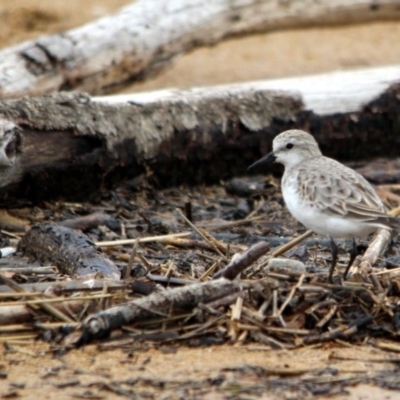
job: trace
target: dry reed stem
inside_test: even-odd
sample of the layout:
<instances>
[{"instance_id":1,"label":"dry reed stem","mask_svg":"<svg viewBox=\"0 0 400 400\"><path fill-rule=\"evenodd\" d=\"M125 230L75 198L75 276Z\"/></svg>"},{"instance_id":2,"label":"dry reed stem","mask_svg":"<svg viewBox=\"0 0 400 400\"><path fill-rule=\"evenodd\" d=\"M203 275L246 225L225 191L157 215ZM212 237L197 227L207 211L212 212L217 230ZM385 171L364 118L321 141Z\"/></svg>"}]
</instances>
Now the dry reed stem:
<instances>
[{"instance_id":1,"label":"dry reed stem","mask_svg":"<svg viewBox=\"0 0 400 400\"><path fill-rule=\"evenodd\" d=\"M192 232L180 232L182 233L177 233L165 235L153 236L145 237L139 239L139 243L164 242L162 241L172 238L179 238L191 236ZM133 239L127 239L111 241L105 241L95 242L96 247L107 247L120 246L125 245L134 244L137 238Z\"/></svg>"},{"instance_id":2,"label":"dry reed stem","mask_svg":"<svg viewBox=\"0 0 400 400\"><path fill-rule=\"evenodd\" d=\"M212 235L208 234L207 236L198 228L183 214L181 210L177 208L176 210L181 217L186 223L188 225L200 236L209 243L210 246L226 261L226 257L215 244L214 241L212 241L208 238Z\"/></svg>"}]
</instances>

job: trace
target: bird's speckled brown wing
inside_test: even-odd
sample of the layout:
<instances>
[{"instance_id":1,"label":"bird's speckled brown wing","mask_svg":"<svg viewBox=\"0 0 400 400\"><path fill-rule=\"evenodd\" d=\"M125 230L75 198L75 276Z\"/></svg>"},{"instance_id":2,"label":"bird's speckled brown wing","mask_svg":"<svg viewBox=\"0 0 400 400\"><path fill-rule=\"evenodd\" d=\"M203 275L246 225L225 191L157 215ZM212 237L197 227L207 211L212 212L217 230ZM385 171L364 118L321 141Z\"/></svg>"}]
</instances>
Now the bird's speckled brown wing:
<instances>
[{"instance_id":1,"label":"bird's speckled brown wing","mask_svg":"<svg viewBox=\"0 0 400 400\"><path fill-rule=\"evenodd\" d=\"M387 218L383 204L372 187L360 174L332 159L320 156L307 161L299 166L298 171L298 183L301 196L322 212L334 216L350 218L361 221L372 221L383 217Z\"/></svg>"}]
</instances>

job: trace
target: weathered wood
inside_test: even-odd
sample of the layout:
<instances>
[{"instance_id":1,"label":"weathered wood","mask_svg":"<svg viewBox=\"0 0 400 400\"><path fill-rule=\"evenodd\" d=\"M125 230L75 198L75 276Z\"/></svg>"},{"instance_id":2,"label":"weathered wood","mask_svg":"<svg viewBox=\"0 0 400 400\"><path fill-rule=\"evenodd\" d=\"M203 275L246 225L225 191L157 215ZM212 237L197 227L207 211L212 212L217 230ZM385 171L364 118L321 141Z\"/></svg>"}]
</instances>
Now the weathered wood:
<instances>
[{"instance_id":1,"label":"weathered wood","mask_svg":"<svg viewBox=\"0 0 400 400\"><path fill-rule=\"evenodd\" d=\"M112 307L106 310L90 316L83 322L81 329L78 333L66 338L67 342L71 342L79 345L97 337L101 337L113 330L125 325L151 318L167 317L173 313L182 310L191 310L199 304L213 301L250 287L249 283L237 281L231 281L221 278L221 279L189 285L182 287L151 294L142 298L126 303Z\"/></svg>"},{"instance_id":2,"label":"weathered wood","mask_svg":"<svg viewBox=\"0 0 400 400\"><path fill-rule=\"evenodd\" d=\"M245 147L247 130L256 131L270 124L274 118L294 118L297 112L301 110L301 102L296 96L272 92L252 91L245 93L239 89L229 92L218 90L201 96L182 92L169 101L159 101L147 103L135 103L109 104L102 101L92 101L88 95L73 93L63 93L35 98L25 98L0 102L0 116L11 122L16 121L22 129L22 148L11 167L0 169L0 197L9 196L13 189L19 196L39 199L55 195L82 199L90 193L96 195L100 185L118 182L122 176L129 177L137 176L150 168L163 173L157 177L171 185L180 181L201 182L211 169L204 173L198 169L218 156L226 166L232 163L232 151ZM223 176L215 170L213 179L219 179ZM227 158L220 157L223 150L227 152Z\"/></svg>"},{"instance_id":3,"label":"weathered wood","mask_svg":"<svg viewBox=\"0 0 400 400\"><path fill-rule=\"evenodd\" d=\"M58 225L45 224L36 226L26 233L19 243L18 249L25 254L38 260L43 263L50 263L56 266L61 273L72 275L88 275L98 273L102 273L104 277L115 279L120 279L120 273L116 265L98 251L89 237L82 233L69 228Z\"/></svg>"},{"instance_id":4,"label":"weathered wood","mask_svg":"<svg viewBox=\"0 0 400 400\"><path fill-rule=\"evenodd\" d=\"M0 51L0 97L7 98L30 94L39 94L71 88L98 93L109 92L129 81L140 80L152 75L167 67L177 56L199 46L209 45L231 36L291 28L344 24L400 18L399 0L323 0L319 1L311 0L249 0L245 1L217 0L162 0L140 0L124 8L117 14L59 34L43 37Z\"/></svg>"},{"instance_id":5,"label":"weathered wood","mask_svg":"<svg viewBox=\"0 0 400 400\"><path fill-rule=\"evenodd\" d=\"M0 101L0 173L0 200L11 201L14 197L36 200L53 196L79 200L97 194L100 187L106 187L149 171L154 182L165 186L183 183L215 182L245 173L248 165L270 149L272 138L281 131L295 127L309 131L316 137L326 155L343 160L371 159L378 156L397 157L400 136L397 131L400 90L400 67L393 66L356 71L180 91L175 90L96 98L81 93L61 93L39 97Z\"/></svg>"},{"instance_id":6,"label":"weathered wood","mask_svg":"<svg viewBox=\"0 0 400 400\"><path fill-rule=\"evenodd\" d=\"M231 280L235 279L238 275L251 265L270 250L270 247L268 243L264 241L260 241L250 247L243 253L232 258L228 265L214 275L214 279L222 277Z\"/></svg>"}]
</instances>

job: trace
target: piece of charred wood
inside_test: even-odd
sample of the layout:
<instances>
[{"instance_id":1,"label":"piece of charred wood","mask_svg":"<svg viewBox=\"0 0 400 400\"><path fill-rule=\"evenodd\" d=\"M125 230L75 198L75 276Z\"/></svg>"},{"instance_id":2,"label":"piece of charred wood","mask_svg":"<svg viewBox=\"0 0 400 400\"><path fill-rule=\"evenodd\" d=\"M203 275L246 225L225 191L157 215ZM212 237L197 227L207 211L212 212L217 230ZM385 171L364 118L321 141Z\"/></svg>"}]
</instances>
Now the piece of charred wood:
<instances>
[{"instance_id":1,"label":"piece of charred wood","mask_svg":"<svg viewBox=\"0 0 400 400\"><path fill-rule=\"evenodd\" d=\"M45 224L32 227L20 241L18 248L24 254L38 260L42 263L50 263L56 266L61 273L71 275L87 275L97 273L102 273L104 277L115 279L120 279L120 273L116 265L98 251L89 237L82 233L69 228L57 225Z\"/></svg>"}]
</instances>

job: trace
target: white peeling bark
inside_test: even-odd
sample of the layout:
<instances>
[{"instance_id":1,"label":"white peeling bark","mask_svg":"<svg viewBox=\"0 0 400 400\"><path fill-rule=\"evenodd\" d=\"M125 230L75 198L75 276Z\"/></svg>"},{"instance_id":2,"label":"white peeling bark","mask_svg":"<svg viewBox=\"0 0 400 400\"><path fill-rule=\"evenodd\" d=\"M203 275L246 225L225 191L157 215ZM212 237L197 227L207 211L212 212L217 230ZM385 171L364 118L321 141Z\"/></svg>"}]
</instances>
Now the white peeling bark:
<instances>
[{"instance_id":1,"label":"white peeling bark","mask_svg":"<svg viewBox=\"0 0 400 400\"><path fill-rule=\"evenodd\" d=\"M228 85L223 85L185 90L171 89L165 89L157 91L109 96L93 97L94 101L116 104L128 103L133 104L149 105L156 102L171 102L182 101L186 96L189 102L193 99L203 98L204 100L219 97L236 95L241 92L246 95L255 91L278 91L287 96L291 95L301 100L305 109L322 116L331 114L357 112L365 105L384 93L392 85L400 82L400 65L335 72L313 75L258 81Z\"/></svg>"},{"instance_id":2,"label":"white peeling bark","mask_svg":"<svg viewBox=\"0 0 400 400\"><path fill-rule=\"evenodd\" d=\"M290 28L352 23L386 19L398 19L400 15L399 0L233 0L162 0L140 0L124 8L117 14L60 34L44 37L0 51L0 97L7 98L30 94L40 94L63 89L77 89L97 93L109 92L129 81L139 80L160 71L179 55L199 46L210 45L230 36Z\"/></svg>"}]
</instances>

